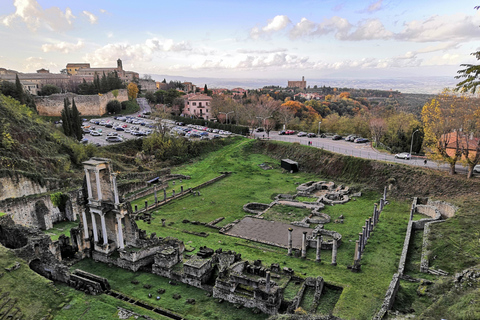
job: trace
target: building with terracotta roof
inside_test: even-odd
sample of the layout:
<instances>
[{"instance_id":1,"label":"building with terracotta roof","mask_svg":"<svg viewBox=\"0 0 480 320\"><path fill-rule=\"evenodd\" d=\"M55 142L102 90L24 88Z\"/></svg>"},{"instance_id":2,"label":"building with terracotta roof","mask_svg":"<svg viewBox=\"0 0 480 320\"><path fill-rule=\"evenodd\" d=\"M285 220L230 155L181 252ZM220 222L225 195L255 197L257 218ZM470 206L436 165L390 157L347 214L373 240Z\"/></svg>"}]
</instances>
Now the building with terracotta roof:
<instances>
[{"instance_id":1,"label":"building with terracotta roof","mask_svg":"<svg viewBox=\"0 0 480 320\"><path fill-rule=\"evenodd\" d=\"M193 94L186 97L185 102L185 106L182 114L188 117L193 117L201 119L210 120L212 116L211 115L211 107L212 97L202 94Z\"/></svg>"}]
</instances>

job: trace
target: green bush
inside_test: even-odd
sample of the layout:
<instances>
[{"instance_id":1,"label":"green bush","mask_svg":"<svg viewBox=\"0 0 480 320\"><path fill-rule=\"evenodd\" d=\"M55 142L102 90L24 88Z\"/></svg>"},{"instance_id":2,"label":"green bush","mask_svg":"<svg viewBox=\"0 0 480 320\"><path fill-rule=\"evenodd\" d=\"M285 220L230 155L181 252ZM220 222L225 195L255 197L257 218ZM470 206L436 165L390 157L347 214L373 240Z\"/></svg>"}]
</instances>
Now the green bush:
<instances>
[{"instance_id":1,"label":"green bush","mask_svg":"<svg viewBox=\"0 0 480 320\"><path fill-rule=\"evenodd\" d=\"M117 100L112 100L107 103L106 109L108 113L112 113L117 114L115 113L120 113L122 109L122 107L121 103Z\"/></svg>"}]
</instances>

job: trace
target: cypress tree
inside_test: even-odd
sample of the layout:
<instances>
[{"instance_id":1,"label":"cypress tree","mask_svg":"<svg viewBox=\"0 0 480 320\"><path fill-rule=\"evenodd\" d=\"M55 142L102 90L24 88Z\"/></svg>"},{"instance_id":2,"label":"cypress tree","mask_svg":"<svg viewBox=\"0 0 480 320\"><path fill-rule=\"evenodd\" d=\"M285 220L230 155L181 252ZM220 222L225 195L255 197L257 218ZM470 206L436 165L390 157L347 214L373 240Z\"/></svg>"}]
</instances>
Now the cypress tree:
<instances>
[{"instance_id":1,"label":"cypress tree","mask_svg":"<svg viewBox=\"0 0 480 320\"><path fill-rule=\"evenodd\" d=\"M19 79L18 74L16 74L16 82L15 82L17 94L17 99L21 104L25 104L25 99L23 87Z\"/></svg>"},{"instance_id":2,"label":"cypress tree","mask_svg":"<svg viewBox=\"0 0 480 320\"><path fill-rule=\"evenodd\" d=\"M80 113L77 108L73 97L72 100L72 112L71 110L72 118L72 135L78 139L76 140L81 140L83 136L82 123L80 116Z\"/></svg>"},{"instance_id":3,"label":"cypress tree","mask_svg":"<svg viewBox=\"0 0 480 320\"><path fill-rule=\"evenodd\" d=\"M64 132L65 135L67 136L71 136L72 134L71 118L69 105L70 105L68 98L65 98L64 101L64 108L61 113L62 121L62 125Z\"/></svg>"}]
</instances>

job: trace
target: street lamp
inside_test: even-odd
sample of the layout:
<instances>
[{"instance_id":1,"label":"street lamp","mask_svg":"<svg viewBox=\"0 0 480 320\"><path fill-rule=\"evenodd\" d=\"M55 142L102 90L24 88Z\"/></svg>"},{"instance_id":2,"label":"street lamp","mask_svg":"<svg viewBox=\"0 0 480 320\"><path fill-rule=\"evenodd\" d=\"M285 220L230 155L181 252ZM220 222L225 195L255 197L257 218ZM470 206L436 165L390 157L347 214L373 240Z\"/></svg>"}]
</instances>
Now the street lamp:
<instances>
[{"instance_id":1,"label":"street lamp","mask_svg":"<svg viewBox=\"0 0 480 320\"><path fill-rule=\"evenodd\" d=\"M418 129L416 130L412 133L411 144L410 151L410 155L412 154L413 140L414 134L420 130Z\"/></svg>"},{"instance_id":2,"label":"street lamp","mask_svg":"<svg viewBox=\"0 0 480 320\"><path fill-rule=\"evenodd\" d=\"M319 121L318 126L318 136L320 136L320 129L321 121Z\"/></svg>"},{"instance_id":3,"label":"street lamp","mask_svg":"<svg viewBox=\"0 0 480 320\"><path fill-rule=\"evenodd\" d=\"M228 125L228 114L233 113L235 112L233 111L231 111L227 113L223 112L219 112L219 114L225 114L226 116L226 122Z\"/></svg>"}]
</instances>

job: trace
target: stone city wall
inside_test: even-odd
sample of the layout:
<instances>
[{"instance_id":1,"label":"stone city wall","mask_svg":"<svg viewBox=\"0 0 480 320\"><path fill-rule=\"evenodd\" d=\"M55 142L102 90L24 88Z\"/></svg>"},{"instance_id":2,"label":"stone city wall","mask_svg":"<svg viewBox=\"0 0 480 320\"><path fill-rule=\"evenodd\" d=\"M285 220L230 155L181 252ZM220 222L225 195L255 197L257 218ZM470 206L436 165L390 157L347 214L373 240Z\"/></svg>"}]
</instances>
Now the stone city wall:
<instances>
[{"instance_id":1,"label":"stone city wall","mask_svg":"<svg viewBox=\"0 0 480 320\"><path fill-rule=\"evenodd\" d=\"M44 97L35 97L35 102L38 113L42 116L61 116L61 112L64 107L64 99L69 97L70 103L74 97L76 106L82 116L98 116L106 113L106 106L109 101L115 99L121 102L128 100L128 94L126 89L118 90L118 96L115 98L113 94L110 92L100 95L77 95L72 93L60 94L56 94Z\"/></svg>"},{"instance_id":2,"label":"stone city wall","mask_svg":"<svg viewBox=\"0 0 480 320\"><path fill-rule=\"evenodd\" d=\"M394 302L397 293L400 285L400 278L398 273L395 273L392 278L392 280L387 290L385 298L380 310L377 314L373 319L374 320L379 320L383 319L387 312L392 306Z\"/></svg>"}]
</instances>

